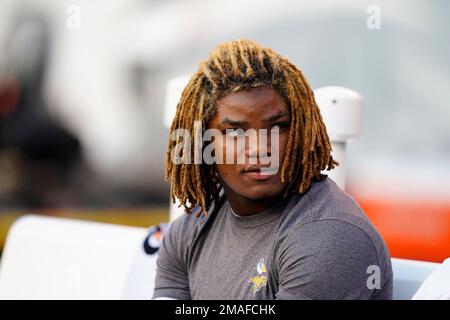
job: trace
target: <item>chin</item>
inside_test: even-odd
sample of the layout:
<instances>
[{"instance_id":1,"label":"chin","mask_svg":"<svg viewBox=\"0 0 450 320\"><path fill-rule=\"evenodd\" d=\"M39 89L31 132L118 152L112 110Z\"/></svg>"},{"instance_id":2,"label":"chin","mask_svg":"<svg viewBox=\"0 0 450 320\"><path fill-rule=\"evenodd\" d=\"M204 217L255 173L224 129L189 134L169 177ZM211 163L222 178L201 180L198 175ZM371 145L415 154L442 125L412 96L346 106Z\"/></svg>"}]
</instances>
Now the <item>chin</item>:
<instances>
[{"instance_id":1,"label":"chin","mask_svg":"<svg viewBox=\"0 0 450 320\"><path fill-rule=\"evenodd\" d=\"M260 200L274 197L278 195L282 192L282 188L279 190L272 187L267 186L261 187L263 186L260 186L253 188L250 190L247 189L246 191L242 193L242 195L252 200Z\"/></svg>"}]
</instances>

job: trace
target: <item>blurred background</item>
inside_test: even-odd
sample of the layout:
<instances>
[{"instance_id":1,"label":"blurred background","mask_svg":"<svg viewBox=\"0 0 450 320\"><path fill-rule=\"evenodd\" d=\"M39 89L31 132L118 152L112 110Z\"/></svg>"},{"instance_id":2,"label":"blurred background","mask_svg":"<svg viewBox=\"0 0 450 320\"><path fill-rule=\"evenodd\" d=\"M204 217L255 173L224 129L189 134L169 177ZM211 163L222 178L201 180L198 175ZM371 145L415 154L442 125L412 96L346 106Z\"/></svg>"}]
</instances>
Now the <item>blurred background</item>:
<instances>
[{"instance_id":1,"label":"blurred background","mask_svg":"<svg viewBox=\"0 0 450 320\"><path fill-rule=\"evenodd\" d=\"M163 123L165 88L168 80L176 76L193 73L199 63L221 42L242 37L250 38L290 58L305 74L314 88L331 85L345 86L361 93L365 100L363 136L348 145L348 191L359 203L384 237L393 257L441 262L450 252L450 1L374 1L346 0L342 1L182 0L119 0L99 1L77 0L0 0L0 249L11 224L19 216L28 213L62 216L146 227L169 219L169 185L163 181L165 149L169 133Z\"/></svg>"}]
</instances>

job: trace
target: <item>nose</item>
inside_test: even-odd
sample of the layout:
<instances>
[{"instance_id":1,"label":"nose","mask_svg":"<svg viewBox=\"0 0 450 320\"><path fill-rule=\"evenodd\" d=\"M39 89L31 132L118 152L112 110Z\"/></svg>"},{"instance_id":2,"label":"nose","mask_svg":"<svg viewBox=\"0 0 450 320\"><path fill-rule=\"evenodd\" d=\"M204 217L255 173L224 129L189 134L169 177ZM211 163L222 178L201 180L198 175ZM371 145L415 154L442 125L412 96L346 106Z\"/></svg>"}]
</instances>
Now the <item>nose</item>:
<instances>
[{"instance_id":1,"label":"nose","mask_svg":"<svg viewBox=\"0 0 450 320\"><path fill-rule=\"evenodd\" d=\"M246 137L246 147L245 151L246 153L246 157L249 161L249 163L262 163L266 164L267 162L266 158L271 157L271 139L268 130L262 129L264 130L253 130L253 132Z\"/></svg>"}]
</instances>

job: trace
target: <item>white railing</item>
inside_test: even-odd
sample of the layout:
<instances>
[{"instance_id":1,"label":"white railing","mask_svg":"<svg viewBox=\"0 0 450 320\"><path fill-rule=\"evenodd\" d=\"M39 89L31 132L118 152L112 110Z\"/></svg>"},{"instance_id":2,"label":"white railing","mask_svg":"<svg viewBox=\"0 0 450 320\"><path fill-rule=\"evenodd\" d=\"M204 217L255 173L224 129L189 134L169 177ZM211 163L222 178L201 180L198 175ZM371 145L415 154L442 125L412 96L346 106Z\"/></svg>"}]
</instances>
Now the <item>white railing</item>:
<instances>
[{"instance_id":1,"label":"white railing","mask_svg":"<svg viewBox=\"0 0 450 320\"><path fill-rule=\"evenodd\" d=\"M18 219L10 229L0 264L0 299L150 299L153 293L157 254L147 254L143 244L147 241L148 229L69 219L28 215ZM394 275L394 299L411 299L425 279L440 264L428 262L399 259L392 259Z\"/></svg>"}]
</instances>

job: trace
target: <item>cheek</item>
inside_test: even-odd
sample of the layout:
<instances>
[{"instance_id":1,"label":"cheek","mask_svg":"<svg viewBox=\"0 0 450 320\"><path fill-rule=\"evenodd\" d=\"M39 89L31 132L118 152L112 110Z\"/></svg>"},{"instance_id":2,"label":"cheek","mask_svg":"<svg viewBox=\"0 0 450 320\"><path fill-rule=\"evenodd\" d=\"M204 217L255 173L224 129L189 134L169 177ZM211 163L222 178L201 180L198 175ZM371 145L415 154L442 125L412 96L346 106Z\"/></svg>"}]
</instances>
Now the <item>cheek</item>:
<instances>
[{"instance_id":1,"label":"cheek","mask_svg":"<svg viewBox=\"0 0 450 320\"><path fill-rule=\"evenodd\" d=\"M289 134L287 133L283 133L280 137L280 151L281 155L285 155L284 154L287 144L289 136Z\"/></svg>"},{"instance_id":2,"label":"cheek","mask_svg":"<svg viewBox=\"0 0 450 320\"><path fill-rule=\"evenodd\" d=\"M272 152L278 153L280 163L281 161L282 163L285 152L289 136L289 133L280 133L277 147L272 145Z\"/></svg>"},{"instance_id":3,"label":"cheek","mask_svg":"<svg viewBox=\"0 0 450 320\"><path fill-rule=\"evenodd\" d=\"M235 150L231 147L229 141L225 142L225 138L216 142L214 146L217 150L222 150L222 156L223 162L215 164L217 172L222 180L228 185L234 185L239 178L239 170L238 165L234 163L235 157Z\"/></svg>"},{"instance_id":4,"label":"cheek","mask_svg":"<svg viewBox=\"0 0 450 320\"><path fill-rule=\"evenodd\" d=\"M226 137L222 137L214 140L213 145L214 143L214 147L216 159L216 165L215 163L216 169L220 176L224 179L228 178L232 175L233 169L233 165L231 165L227 164L227 148L231 153L232 149L232 148L227 147Z\"/></svg>"},{"instance_id":5,"label":"cheek","mask_svg":"<svg viewBox=\"0 0 450 320\"><path fill-rule=\"evenodd\" d=\"M238 150L238 146L237 142L233 139L227 139L225 136L214 141L214 148L216 155L216 160L222 159L222 161L217 163L224 164L236 164L236 155L244 150Z\"/></svg>"},{"instance_id":6,"label":"cheek","mask_svg":"<svg viewBox=\"0 0 450 320\"><path fill-rule=\"evenodd\" d=\"M218 174L222 184L224 184L228 186L235 186L239 183L239 179L237 176L237 174L232 165L221 164L217 164L219 165L216 165L216 170Z\"/></svg>"}]
</instances>

